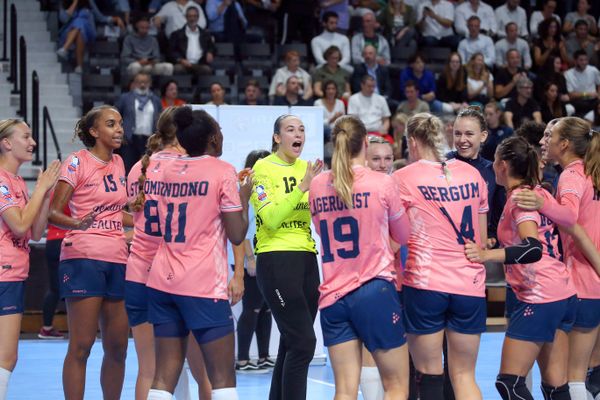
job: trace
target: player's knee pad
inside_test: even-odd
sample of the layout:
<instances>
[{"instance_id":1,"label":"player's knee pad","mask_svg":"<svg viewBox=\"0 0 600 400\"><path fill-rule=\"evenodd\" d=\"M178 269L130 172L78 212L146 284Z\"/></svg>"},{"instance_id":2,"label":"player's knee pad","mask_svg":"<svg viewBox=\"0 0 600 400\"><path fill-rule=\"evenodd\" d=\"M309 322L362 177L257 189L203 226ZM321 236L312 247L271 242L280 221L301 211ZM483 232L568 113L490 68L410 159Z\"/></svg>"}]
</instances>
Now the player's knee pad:
<instances>
[{"instance_id":1,"label":"player's knee pad","mask_svg":"<svg viewBox=\"0 0 600 400\"><path fill-rule=\"evenodd\" d=\"M541 387L542 392L545 400L571 400L568 383L557 387L545 384L546 383L542 382Z\"/></svg>"},{"instance_id":2,"label":"player's knee pad","mask_svg":"<svg viewBox=\"0 0 600 400\"><path fill-rule=\"evenodd\" d=\"M419 396L420 400L432 400L439 399L443 398L444 384L444 374L438 375L424 374L417 371L417 381Z\"/></svg>"},{"instance_id":3,"label":"player's knee pad","mask_svg":"<svg viewBox=\"0 0 600 400\"><path fill-rule=\"evenodd\" d=\"M496 382L496 388L503 400L534 400L529 390L526 385L526 377L506 374L498 374Z\"/></svg>"}]
</instances>

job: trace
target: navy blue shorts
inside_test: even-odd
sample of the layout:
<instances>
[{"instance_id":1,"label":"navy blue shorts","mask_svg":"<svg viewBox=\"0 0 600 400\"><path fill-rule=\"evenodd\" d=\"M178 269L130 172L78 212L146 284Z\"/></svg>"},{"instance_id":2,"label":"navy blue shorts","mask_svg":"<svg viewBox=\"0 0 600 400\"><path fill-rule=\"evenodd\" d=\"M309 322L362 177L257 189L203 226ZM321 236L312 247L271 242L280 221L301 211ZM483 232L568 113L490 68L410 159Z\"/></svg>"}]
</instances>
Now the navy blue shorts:
<instances>
[{"instance_id":1,"label":"navy blue shorts","mask_svg":"<svg viewBox=\"0 0 600 400\"><path fill-rule=\"evenodd\" d=\"M576 305L576 314L575 321L573 327L578 328L589 329L597 327L600 323L600 299L578 299Z\"/></svg>"},{"instance_id":2,"label":"navy blue shorts","mask_svg":"<svg viewBox=\"0 0 600 400\"><path fill-rule=\"evenodd\" d=\"M76 297L105 297L115 299L123 299L125 295L125 264L108 262L98 260L86 259L68 259L60 262L59 266L60 294L61 298Z\"/></svg>"},{"instance_id":3,"label":"navy blue shorts","mask_svg":"<svg viewBox=\"0 0 600 400\"><path fill-rule=\"evenodd\" d=\"M148 298L146 285L141 283L130 281L125 281L125 306L130 326L134 327L143 323L149 322L148 315Z\"/></svg>"},{"instance_id":4,"label":"navy blue shorts","mask_svg":"<svg viewBox=\"0 0 600 400\"><path fill-rule=\"evenodd\" d=\"M506 336L515 339L533 342L553 342L555 337L556 330L559 329L568 333L572 329L575 318L576 310L576 295L566 299L553 302L537 304L526 303L518 300L515 306L507 327Z\"/></svg>"},{"instance_id":5,"label":"navy blue shorts","mask_svg":"<svg viewBox=\"0 0 600 400\"><path fill-rule=\"evenodd\" d=\"M20 314L24 312L24 281L17 281L15 282L0 282L0 316L15 314Z\"/></svg>"},{"instance_id":6,"label":"navy blue shorts","mask_svg":"<svg viewBox=\"0 0 600 400\"><path fill-rule=\"evenodd\" d=\"M155 337L186 337L191 330L199 344L207 343L226 335L234 332L233 316L228 300L196 297L171 294L148 287L148 316L150 321L154 326Z\"/></svg>"},{"instance_id":7,"label":"navy blue shorts","mask_svg":"<svg viewBox=\"0 0 600 400\"><path fill-rule=\"evenodd\" d=\"M462 334L478 334L484 332L486 328L486 301L485 297L468 296L413 288L408 286L403 286L406 326L407 333L421 335L435 333L446 328Z\"/></svg>"},{"instance_id":8,"label":"navy blue shorts","mask_svg":"<svg viewBox=\"0 0 600 400\"><path fill-rule=\"evenodd\" d=\"M518 301L516 296L511 286L507 284L506 286L505 307L505 317L509 319L511 319L510 318L515 307Z\"/></svg>"},{"instance_id":9,"label":"navy blue shorts","mask_svg":"<svg viewBox=\"0 0 600 400\"><path fill-rule=\"evenodd\" d=\"M321 324L325 346L331 346L349 341L358 339L362 341L370 352L380 349L384 350L399 347L406 343L406 336L403 324L402 309L394 283L381 279L374 279L365 283L360 287L346 295L332 305L321 310L320 315Z\"/></svg>"}]
</instances>

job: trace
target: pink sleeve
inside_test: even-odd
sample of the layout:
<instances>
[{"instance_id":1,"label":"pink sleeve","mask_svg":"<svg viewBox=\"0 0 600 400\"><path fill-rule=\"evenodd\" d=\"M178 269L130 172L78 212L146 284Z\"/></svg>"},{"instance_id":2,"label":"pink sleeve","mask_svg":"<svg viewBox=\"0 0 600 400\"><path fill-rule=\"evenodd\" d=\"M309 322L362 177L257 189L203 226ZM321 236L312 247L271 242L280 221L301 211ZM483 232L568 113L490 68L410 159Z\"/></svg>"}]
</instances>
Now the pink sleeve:
<instances>
[{"instance_id":1,"label":"pink sleeve","mask_svg":"<svg viewBox=\"0 0 600 400\"><path fill-rule=\"evenodd\" d=\"M18 203L15 198L15 193L14 188L12 188L11 184L8 180L2 179L0 181L0 214L4 213L4 211L12 207L18 206Z\"/></svg>"},{"instance_id":2,"label":"pink sleeve","mask_svg":"<svg viewBox=\"0 0 600 400\"><path fill-rule=\"evenodd\" d=\"M410 234L410 223L403 201L398 195L399 189L394 179L388 179L385 186L384 199L387 204L388 209L388 213L390 234L393 240L401 244L406 244Z\"/></svg>"},{"instance_id":3,"label":"pink sleeve","mask_svg":"<svg viewBox=\"0 0 600 400\"><path fill-rule=\"evenodd\" d=\"M541 224L540 215L537 211L524 210L518 207L514 207L511 212L513 218L517 227L521 223L528 221L535 221L538 226Z\"/></svg>"},{"instance_id":4,"label":"pink sleeve","mask_svg":"<svg viewBox=\"0 0 600 400\"><path fill-rule=\"evenodd\" d=\"M479 182L480 188L484 188L485 189L479 191L480 193L480 201L478 213L481 214L485 214L489 211L488 194L488 189L487 184L484 179L480 176L480 180Z\"/></svg>"},{"instance_id":5,"label":"pink sleeve","mask_svg":"<svg viewBox=\"0 0 600 400\"><path fill-rule=\"evenodd\" d=\"M225 172L221 182L221 187L219 199L219 204L221 212L234 212L242 210L241 202L238 190L237 181L237 176L233 168L232 168Z\"/></svg>"},{"instance_id":6,"label":"pink sleeve","mask_svg":"<svg viewBox=\"0 0 600 400\"><path fill-rule=\"evenodd\" d=\"M81 173L82 166L80 157L76 153L70 155L63 163L61 169L61 173L59 179L60 180L64 181L74 188L76 188L79 180L79 176Z\"/></svg>"},{"instance_id":7,"label":"pink sleeve","mask_svg":"<svg viewBox=\"0 0 600 400\"><path fill-rule=\"evenodd\" d=\"M579 199L573 192L568 192L560 196L560 203L549 194L544 196L544 203L539 212L543 214L558 225L569 227L573 226L577 222L577 218L579 211Z\"/></svg>"}]
</instances>

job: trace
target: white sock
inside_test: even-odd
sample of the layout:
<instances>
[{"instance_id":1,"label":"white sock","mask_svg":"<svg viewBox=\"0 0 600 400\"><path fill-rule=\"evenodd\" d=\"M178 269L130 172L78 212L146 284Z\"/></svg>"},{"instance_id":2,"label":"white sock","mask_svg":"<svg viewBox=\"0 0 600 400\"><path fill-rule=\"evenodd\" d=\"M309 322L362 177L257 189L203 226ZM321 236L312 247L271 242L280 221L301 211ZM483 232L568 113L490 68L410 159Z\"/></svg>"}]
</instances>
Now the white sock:
<instances>
[{"instance_id":1,"label":"white sock","mask_svg":"<svg viewBox=\"0 0 600 400\"><path fill-rule=\"evenodd\" d=\"M585 382L570 382L568 383L569 387L569 391L571 399L572 400L588 400L588 393L585 384Z\"/></svg>"},{"instance_id":2,"label":"white sock","mask_svg":"<svg viewBox=\"0 0 600 400\"><path fill-rule=\"evenodd\" d=\"M150 389L149 393L148 394L147 400L172 400L173 398L172 394L164 390Z\"/></svg>"},{"instance_id":3,"label":"white sock","mask_svg":"<svg viewBox=\"0 0 600 400\"><path fill-rule=\"evenodd\" d=\"M239 400L237 391L235 387L231 387L229 388L224 388L213 390L212 391L212 400Z\"/></svg>"},{"instance_id":4,"label":"white sock","mask_svg":"<svg viewBox=\"0 0 600 400\"><path fill-rule=\"evenodd\" d=\"M363 395L364 400L384 400L384 390L380 376L377 367L362 367L361 371L360 384L360 388Z\"/></svg>"},{"instance_id":5,"label":"white sock","mask_svg":"<svg viewBox=\"0 0 600 400\"><path fill-rule=\"evenodd\" d=\"M191 395L189 387L189 380L186 365L184 364L177 384L174 391L174 397L178 400L191 400Z\"/></svg>"},{"instance_id":6,"label":"white sock","mask_svg":"<svg viewBox=\"0 0 600 400\"><path fill-rule=\"evenodd\" d=\"M10 377L12 373L11 371L1 368L0 369L0 400L5 400L8 388L8 384Z\"/></svg>"}]
</instances>

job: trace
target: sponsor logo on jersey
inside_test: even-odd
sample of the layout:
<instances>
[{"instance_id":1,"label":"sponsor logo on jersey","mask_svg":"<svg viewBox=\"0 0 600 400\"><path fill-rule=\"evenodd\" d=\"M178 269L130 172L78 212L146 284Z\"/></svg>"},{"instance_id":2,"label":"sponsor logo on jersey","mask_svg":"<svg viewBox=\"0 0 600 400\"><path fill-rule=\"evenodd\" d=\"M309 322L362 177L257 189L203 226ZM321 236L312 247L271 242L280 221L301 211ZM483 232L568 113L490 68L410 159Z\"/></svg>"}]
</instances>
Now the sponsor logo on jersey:
<instances>
[{"instance_id":1,"label":"sponsor logo on jersey","mask_svg":"<svg viewBox=\"0 0 600 400\"><path fill-rule=\"evenodd\" d=\"M76 171L80 163L80 162L77 156L73 156L69 165L68 166L68 171L72 173Z\"/></svg>"},{"instance_id":2,"label":"sponsor logo on jersey","mask_svg":"<svg viewBox=\"0 0 600 400\"><path fill-rule=\"evenodd\" d=\"M0 194L4 199L8 201L12 201L12 196L9 189L6 185L0 185Z\"/></svg>"},{"instance_id":3,"label":"sponsor logo on jersey","mask_svg":"<svg viewBox=\"0 0 600 400\"><path fill-rule=\"evenodd\" d=\"M264 186L260 185L259 184L256 188L256 191L258 198L259 201L263 201L267 199L267 194L265 193Z\"/></svg>"}]
</instances>

